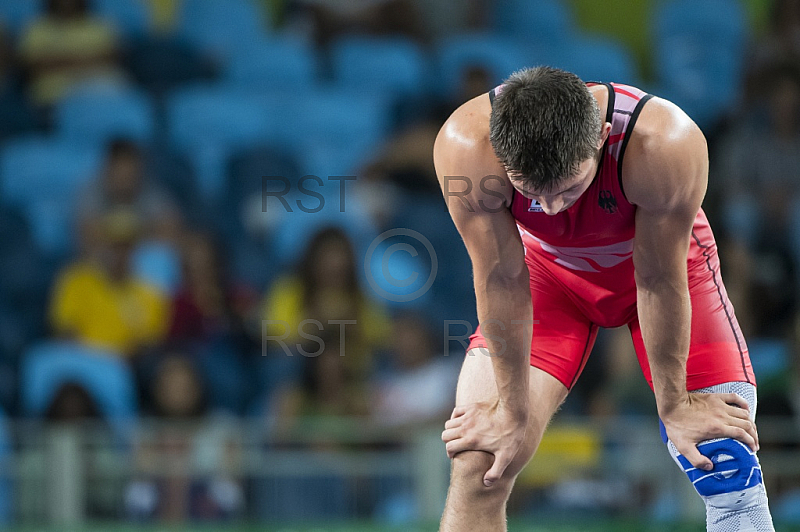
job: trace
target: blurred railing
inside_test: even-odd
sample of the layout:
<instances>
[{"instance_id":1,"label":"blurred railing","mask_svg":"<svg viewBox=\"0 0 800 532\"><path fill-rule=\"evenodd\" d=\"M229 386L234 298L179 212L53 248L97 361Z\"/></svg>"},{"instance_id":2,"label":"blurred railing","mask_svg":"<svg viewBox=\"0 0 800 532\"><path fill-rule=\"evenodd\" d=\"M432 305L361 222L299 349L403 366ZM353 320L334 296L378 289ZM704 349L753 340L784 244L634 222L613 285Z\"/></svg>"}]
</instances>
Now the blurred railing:
<instances>
[{"instance_id":1,"label":"blurred railing","mask_svg":"<svg viewBox=\"0 0 800 532\"><path fill-rule=\"evenodd\" d=\"M252 521L270 520L375 518L387 520L435 521L441 513L448 483L449 464L440 439L441 426L386 427L361 419L306 419L287 428L278 423L211 418L194 424L143 420L123 435L99 424L48 425L22 421L12 425L13 448L3 461L2 487L12 494L12 521L19 524L76 524L92 519L129 519L132 493L135 482L191 484L192 479L221 479L241 489L243 499L230 518ZM666 520L702 520L704 507L681 471L674 465L659 437L657 419L632 417L597 419L560 416L550 427L535 458L518 479L510 511L529 512L536 508L591 512L597 510L617 515L648 516ZM790 418L759 419L762 467L769 486L781 490L800 487L800 430Z\"/></svg>"}]
</instances>

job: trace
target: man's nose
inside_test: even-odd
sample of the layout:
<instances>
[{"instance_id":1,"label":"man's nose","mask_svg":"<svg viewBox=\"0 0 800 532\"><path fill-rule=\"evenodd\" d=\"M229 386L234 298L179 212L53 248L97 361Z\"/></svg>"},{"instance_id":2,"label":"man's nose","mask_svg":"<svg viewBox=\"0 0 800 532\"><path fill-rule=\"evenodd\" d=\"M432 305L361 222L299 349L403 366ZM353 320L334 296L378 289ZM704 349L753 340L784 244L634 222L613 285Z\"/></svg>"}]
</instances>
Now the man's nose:
<instances>
[{"instance_id":1,"label":"man's nose","mask_svg":"<svg viewBox=\"0 0 800 532\"><path fill-rule=\"evenodd\" d=\"M540 198L539 202L544 212L549 215L554 215L558 213L563 208L564 204L563 199L559 198Z\"/></svg>"}]
</instances>

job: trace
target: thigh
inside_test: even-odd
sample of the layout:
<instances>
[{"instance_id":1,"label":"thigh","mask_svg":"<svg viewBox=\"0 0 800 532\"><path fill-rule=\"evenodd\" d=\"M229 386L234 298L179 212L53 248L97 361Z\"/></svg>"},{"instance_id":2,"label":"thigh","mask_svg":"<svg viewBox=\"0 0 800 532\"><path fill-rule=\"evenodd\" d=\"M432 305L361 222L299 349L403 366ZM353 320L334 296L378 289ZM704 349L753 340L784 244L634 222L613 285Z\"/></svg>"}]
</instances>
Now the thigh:
<instances>
[{"instance_id":1,"label":"thigh","mask_svg":"<svg viewBox=\"0 0 800 532\"><path fill-rule=\"evenodd\" d=\"M530 418L526 436L526 441L517 456L508 469L509 474L516 475L526 464L537 448L547 425L552 416L567 396L568 390L559 380L541 369L532 366L527 369L529 376L529 396ZM488 350L484 348L476 348L470 350L466 355L459 378L457 390L456 405L461 405L496 400L498 395L491 357Z\"/></svg>"},{"instance_id":2,"label":"thigh","mask_svg":"<svg viewBox=\"0 0 800 532\"><path fill-rule=\"evenodd\" d=\"M529 263L531 271L531 294L534 320L530 358L530 364L555 378L567 389L572 389L585 365L597 337L598 327L588 319L573 301L565 288L545 269ZM479 327L470 338L469 350L489 347Z\"/></svg>"},{"instance_id":3,"label":"thigh","mask_svg":"<svg viewBox=\"0 0 800 532\"><path fill-rule=\"evenodd\" d=\"M689 286L692 309L690 346L687 364L687 390L695 390L728 382L740 381L755 384L755 380L746 343L737 322L733 307L728 298L723 284L712 277L696 279L697 274L690 276ZM645 377L652 389L652 378L639 322L636 318L629 326L639 362Z\"/></svg>"}]
</instances>

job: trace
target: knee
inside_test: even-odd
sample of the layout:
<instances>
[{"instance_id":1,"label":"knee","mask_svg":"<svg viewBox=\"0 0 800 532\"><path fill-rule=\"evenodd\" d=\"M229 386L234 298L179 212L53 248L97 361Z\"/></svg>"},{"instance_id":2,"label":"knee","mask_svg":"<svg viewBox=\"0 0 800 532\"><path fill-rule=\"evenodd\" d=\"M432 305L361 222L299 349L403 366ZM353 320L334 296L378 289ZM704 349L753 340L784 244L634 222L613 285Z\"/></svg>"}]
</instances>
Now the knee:
<instances>
[{"instance_id":1,"label":"knee","mask_svg":"<svg viewBox=\"0 0 800 532\"><path fill-rule=\"evenodd\" d=\"M458 454L452 459L451 486L467 497L482 500L506 499L510 494L516 474L512 472L510 467L499 480L490 487L485 486L483 482L484 475L492 466L494 459L493 455L480 451L466 451Z\"/></svg>"},{"instance_id":2,"label":"knee","mask_svg":"<svg viewBox=\"0 0 800 532\"><path fill-rule=\"evenodd\" d=\"M720 504L724 506L731 504L747 507L750 502L745 494L751 491L754 497L759 490L750 490L750 488L759 488L763 486L761 467L755 454L744 444L734 439L723 439L714 441L704 442L698 445L698 450L704 455L711 459L715 467L710 471L704 471L693 468L683 456L679 457L680 461L698 493L709 503L716 505ZM731 510L736 508L727 508Z\"/></svg>"}]
</instances>

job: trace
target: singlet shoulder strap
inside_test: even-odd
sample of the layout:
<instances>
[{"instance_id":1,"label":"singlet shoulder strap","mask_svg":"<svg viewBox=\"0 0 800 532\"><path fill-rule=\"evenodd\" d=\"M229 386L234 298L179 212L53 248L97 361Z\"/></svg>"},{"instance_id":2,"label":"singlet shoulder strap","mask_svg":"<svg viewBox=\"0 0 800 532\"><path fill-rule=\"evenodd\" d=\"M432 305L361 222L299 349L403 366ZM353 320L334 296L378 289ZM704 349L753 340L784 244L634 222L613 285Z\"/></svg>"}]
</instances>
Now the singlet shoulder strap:
<instances>
[{"instance_id":1,"label":"singlet shoulder strap","mask_svg":"<svg viewBox=\"0 0 800 532\"><path fill-rule=\"evenodd\" d=\"M652 94L645 94L637 103L632 112L624 133L619 150L617 161L619 187L626 199L627 197L624 190L623 181L623 162L626 149L634 130L636 123L644 105L652 98Z\"/></svg>"},{"instance_id":2,"label":"singlet shoulder strap","mask_svg":"<svg viewBox=\"0 0 800 532\"><path fill-rule=\"evenodd\" d=\"M596 83L604 85L608 91L608 97L606 113L605 121L608 123L612 123L615 105L615 91L613 87L610 83L602 82L604 83Z\"/></svg>"}]
</instances>

